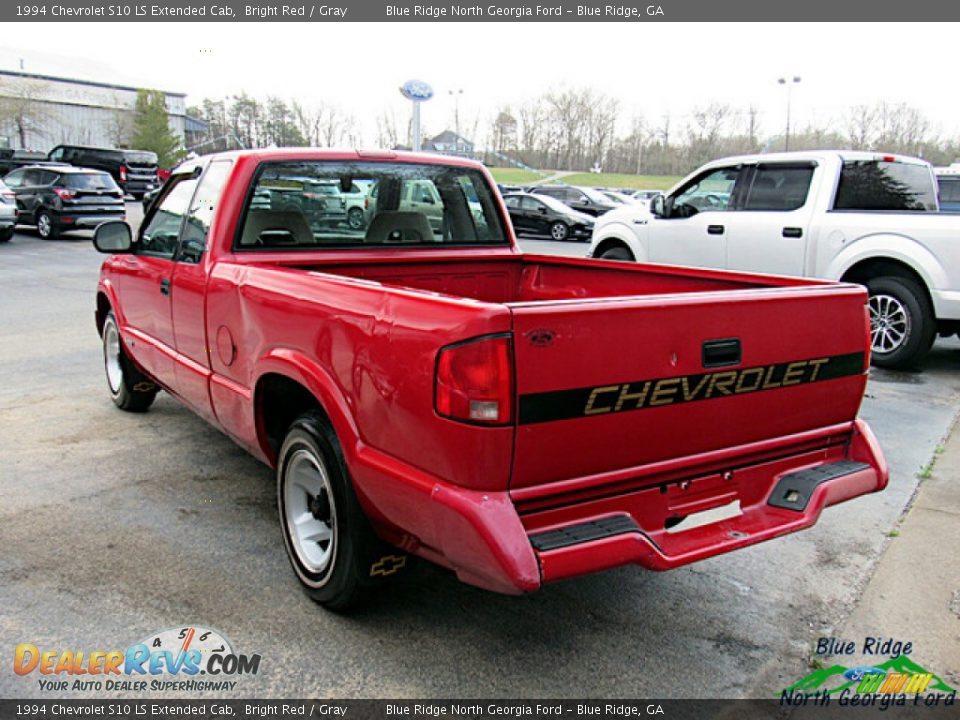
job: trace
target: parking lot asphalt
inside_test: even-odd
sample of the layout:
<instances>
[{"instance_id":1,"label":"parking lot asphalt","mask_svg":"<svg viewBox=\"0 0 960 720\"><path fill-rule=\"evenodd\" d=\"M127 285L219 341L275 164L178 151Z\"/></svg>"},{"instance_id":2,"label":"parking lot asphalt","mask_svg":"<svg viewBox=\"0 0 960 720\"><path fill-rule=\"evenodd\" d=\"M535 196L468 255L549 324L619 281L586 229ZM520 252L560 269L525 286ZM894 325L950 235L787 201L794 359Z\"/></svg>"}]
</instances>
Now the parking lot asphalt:
<instances>
[{"instance_id":1,"label":"parking lot asphalt","mask_svg":"<svg viewBox=\"0 0 960 720\"><path fill-rule=\"evenodd\" d=\"M827 510L813 529L665 574L626 568L552 585L529 597L498 596L461 584L451 574L423 562L372 606L348 617L327 612L305 597L288 565L276 517L273 473L163 393L148 414L134 415L119 412L108 399L93 314L97 273L101 259L84 236L46 242L27 232L0 246L0 515L0 650L10 658L17 643L30 642L49 649L120 650L162 629L192 624L217 629L232 641L235 651L262 655L259 674L239 678L235 690L204 696L374 698L771 697L807 673L811 643L841 627L854 608L917 485L916 472L932 458L960 407L960 342L940 340L918 373L873 372L862 412L877 433L893 472L888 491ZM36 677L17 677L6 662L0 669L0 697L94 697L132 693L42 692ZM587 244L523 240L525 251L583 255ZM898 636L895 618L859 621L877 635ZM149 691L136 696L179 695Z\"/></svg>"}]
</instances>

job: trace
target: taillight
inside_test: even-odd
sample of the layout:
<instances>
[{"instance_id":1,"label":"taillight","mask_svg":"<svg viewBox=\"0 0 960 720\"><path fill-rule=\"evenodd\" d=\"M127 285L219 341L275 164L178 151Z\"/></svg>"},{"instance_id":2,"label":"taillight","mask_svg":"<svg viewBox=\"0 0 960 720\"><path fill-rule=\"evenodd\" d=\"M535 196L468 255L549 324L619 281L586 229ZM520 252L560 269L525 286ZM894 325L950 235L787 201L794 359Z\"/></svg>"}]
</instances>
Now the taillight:
<instances>
[{"instance_id":1,"label":"taillight","mask_svg":"<svg viewBox=\"0 0 960 720\"><path fill-rule=\"evenodd\" d=\"M65 188L58 187L54 187L53 190L60 199L65 200L73 200L76 196L76 192Z\"/></svg>"},{"instance_id":2,"label":"taillight","mask_svg":"<svg viewBox=\"0 0 960 720\"><path fill-rule=\"evenodd\" d=\"M369 198L364 198L364 209L369 209Z\"/></svg>"},{"instance_id":3,"label":"taillight","mask_svg":"<svg viewBox=\"0 0 960 720\"><path fill-rule=\"evenodd\" d=\"M487 425L505 425L511 423L513 415L513 371L511 338L507 334L483 337L443 348L438 355L436 370L435 405L438 414L456 420Z\"/></svg>"},{"instance_id":4,"label":"taillight","mask_svg":"<svg viewBox=\"0 0 960 720\"><path fill-rule=\"evenodd\" d=\"M121 165L119 170L120 182L125 183L127 179L127 169L125 165Z\"/></svg>"},{"instance_id":5,"label":"taillight","mask_svg":"<svg viewBox=\"0 0 960 720\"><path fill-rule=\"evenodd\" d=\"M0 197L4 202L15 203L15 194L11 192L0 192Z\"/></svg>"}]
</instances>

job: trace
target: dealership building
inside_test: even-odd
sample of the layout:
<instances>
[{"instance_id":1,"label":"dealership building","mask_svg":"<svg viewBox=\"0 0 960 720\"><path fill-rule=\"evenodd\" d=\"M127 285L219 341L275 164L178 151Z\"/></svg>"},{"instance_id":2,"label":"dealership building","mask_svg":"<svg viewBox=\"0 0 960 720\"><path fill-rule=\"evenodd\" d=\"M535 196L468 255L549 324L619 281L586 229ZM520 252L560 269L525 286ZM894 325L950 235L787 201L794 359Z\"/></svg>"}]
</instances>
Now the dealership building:
<instances>
[{"instance_id":1,"label":"dealership building","mask_svg":"<svg viewBox=\"0 0 960 720\"><path fill-rule=\"evenodd\" d=\"M20 71L0 69L0 147L47 151L59 144L72 144L108 147L129 147L138 87ZM203 123L186 116L186 94L163 90L171 130L188 146L189 133L201 131Z\"/></svg>"}]
</instances>

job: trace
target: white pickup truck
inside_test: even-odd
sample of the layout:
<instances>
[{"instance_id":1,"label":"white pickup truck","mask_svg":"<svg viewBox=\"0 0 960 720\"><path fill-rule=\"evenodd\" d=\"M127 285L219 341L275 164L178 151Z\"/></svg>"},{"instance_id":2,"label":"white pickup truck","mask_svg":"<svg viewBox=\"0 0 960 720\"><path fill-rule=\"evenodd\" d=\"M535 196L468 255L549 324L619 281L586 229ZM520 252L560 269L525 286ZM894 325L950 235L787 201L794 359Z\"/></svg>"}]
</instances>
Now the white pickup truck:
<instances>
[{"instance_id":1,"label":"white pickup truck","mask_svg":"<svg viewBox=\"0 0 960 720\"><path fill-rule=\"evenodd\" d=\"M814 151L732 157L710 162L683 180L664 196L611 211L598 219L588 257L696 266L847 281L863 284L868 288L874 365L901 368L916 364L928 351L938 333L944 337L960 331L960 217L939 212L935 177L929 163L909 157L850 151Z\"/></svg>"}]
</instances>

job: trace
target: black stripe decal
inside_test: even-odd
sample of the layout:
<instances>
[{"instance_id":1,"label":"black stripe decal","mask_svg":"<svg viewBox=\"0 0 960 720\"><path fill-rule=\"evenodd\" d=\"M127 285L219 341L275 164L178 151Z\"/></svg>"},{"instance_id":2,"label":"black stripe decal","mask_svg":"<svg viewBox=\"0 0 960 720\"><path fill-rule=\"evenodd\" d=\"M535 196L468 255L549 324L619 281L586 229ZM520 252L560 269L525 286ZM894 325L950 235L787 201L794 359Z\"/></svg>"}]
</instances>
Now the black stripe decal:
<instances>
[{"instance_id":1,"label":"black stripe decal","mask_svg":"<svg viewBox=\"0 0 960 720\"><path fill-rule=\"evenodd\" d=\"M858 352L775 364L672 377L521 395L519 399L519 424L523 425L608 414L751 393L857 375L864 373L864 352Z\"/></svg>"}]
</instances>

